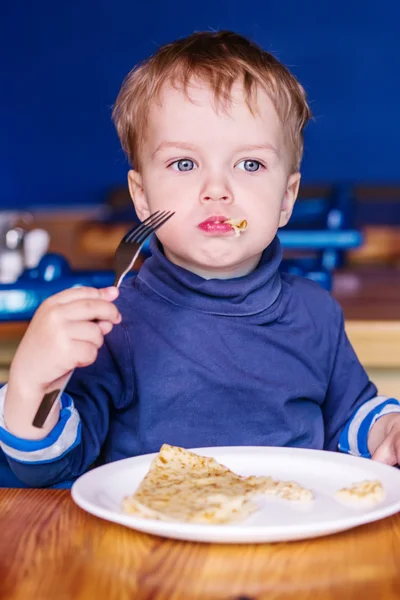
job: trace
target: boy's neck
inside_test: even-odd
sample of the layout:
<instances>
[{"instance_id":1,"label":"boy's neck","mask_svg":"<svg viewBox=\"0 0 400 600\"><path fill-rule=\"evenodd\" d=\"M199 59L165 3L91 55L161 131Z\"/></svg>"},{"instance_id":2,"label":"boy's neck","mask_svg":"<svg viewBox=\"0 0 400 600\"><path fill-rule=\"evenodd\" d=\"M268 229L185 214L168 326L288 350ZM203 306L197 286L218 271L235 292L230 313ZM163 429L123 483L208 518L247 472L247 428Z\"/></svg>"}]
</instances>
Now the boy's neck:
<instances>
[{"instance_id":1,"label":"boy's neck","mask_svg":"<svg viewBox=\"0 0 400 600\"><path fill-rule=\"evenodd\" d=\"M167 249L163 248L165 256L173 263L182 268L206 280L213 279L230 279L242 277L247 275L255 270L260 261L262 254L258 254L243 262L228 268L218 268L212 269L208 267L203 269L200 265L191 264L181 260Z\"/></svg>"}]
</instances>

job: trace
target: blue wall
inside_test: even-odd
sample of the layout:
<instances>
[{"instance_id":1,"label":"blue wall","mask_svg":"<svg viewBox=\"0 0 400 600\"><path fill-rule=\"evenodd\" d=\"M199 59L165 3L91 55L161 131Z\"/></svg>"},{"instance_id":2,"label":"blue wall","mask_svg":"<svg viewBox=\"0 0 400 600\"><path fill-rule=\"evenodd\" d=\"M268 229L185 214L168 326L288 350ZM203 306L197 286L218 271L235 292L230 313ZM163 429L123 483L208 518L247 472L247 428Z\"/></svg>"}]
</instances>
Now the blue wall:
<instances>
[{"instance_id":1,"label":"blue wall","mask_svg":"<svg viewBox=\"0 0 400 600\"><path fill-rule=\"evenodd\" d=\"M400 45L399 38L400 4L397 0L297 1L293 0L246 2L242 0L187 1L81 0L19 0L1 0L0 8L0 208L13 206L89 204L101 202L110 186L125 181L127 167L110 120L111 107L123 78L133 65L167 41L203 29L233 29L252 37L293 69L306 87L316 118L307 131L303 176L306 181L399 181L400 99Z\"/></svg>"}]
</instances>

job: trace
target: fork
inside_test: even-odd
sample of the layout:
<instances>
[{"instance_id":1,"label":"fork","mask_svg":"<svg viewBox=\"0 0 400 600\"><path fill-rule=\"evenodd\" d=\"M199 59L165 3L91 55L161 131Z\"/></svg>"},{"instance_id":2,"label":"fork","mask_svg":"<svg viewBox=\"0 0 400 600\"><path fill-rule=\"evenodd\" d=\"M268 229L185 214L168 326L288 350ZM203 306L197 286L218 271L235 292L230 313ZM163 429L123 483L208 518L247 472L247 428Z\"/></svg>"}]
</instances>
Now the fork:
<instances>
[{"instance_id":1,"label":"fork","mask_svg":"<svg viewBox=\"0 0 400 600\"><path fill-rule=\"evenodd\" d=\"M119 288L125 276L132 268L144 244L152 234L167 222L175 213L168 211L156 211L140 224L135 226L124 236L116 250L114 258L114 264L115 278L114 285ZM39 406L32 423L34 427L42 428L54 404L67 385L73 373L73 370L66 380L62 389L57 389L45 394Z\"/></svg>"}]
</instances>

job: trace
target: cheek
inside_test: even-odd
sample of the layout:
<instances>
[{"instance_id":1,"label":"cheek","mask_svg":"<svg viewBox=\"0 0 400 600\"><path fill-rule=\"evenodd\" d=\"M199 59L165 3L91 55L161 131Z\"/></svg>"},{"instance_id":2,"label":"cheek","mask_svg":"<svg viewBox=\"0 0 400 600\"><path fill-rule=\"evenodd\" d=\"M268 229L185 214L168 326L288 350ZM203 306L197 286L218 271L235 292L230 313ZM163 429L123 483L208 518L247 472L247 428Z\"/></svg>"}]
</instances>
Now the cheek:
<instances>
[{"instance_id":1,"label":"cheek","mask_svg":"<svg viewBox=\"0 0 400 600\"><path fill-rule=\"evenodd\" d=\"M157 237L164 247L176 250L187 247L191 239L189 233L183 223L176 219L176 214L168 223L157 231Z\"/></svg>"},{"instance_id":2,"label":"cheek","mask_svg":"<svg viewBox=\"0 0 400 600\"><path fill-rule=\"evenodd\" d=\"M279 229L281 212L280 209L281 203L275 198L264 196L261 202L255 203L248 215L249 227L251 229L252 233L251 237L253 242L258 245L259 243L264 244L264 248L269 243Z\"/></svg>"},{"instance_id":3,"label":"cheek","mask_svg":"<svg viewBox=\"0 0 400 600\"><path fill-rule=\"evenodd\" d=\"M185 198L188 202L193 196L193 185L190 185L189 178L179 177L169 174L167 175L152 177L151 181L144 182L147 198L149 205L152 209L164 208L172 210L182 209L185 205Z\"/></svg>"},{"instance_id":4,"label":"cheek","mask_svg":"<svg viewBox=\"0 0 400 600\"><path fill-rule=\"evenodd\" d=\"M265 185L262 189L252 190L252 194L248 192L244 197L246 201L243 205L250 216L251 215L258 218L261 225L268 223L271 221L273 222L279 218L281 210L283 199L276 190L270 190Z\"/></svg>"}]
</instances>

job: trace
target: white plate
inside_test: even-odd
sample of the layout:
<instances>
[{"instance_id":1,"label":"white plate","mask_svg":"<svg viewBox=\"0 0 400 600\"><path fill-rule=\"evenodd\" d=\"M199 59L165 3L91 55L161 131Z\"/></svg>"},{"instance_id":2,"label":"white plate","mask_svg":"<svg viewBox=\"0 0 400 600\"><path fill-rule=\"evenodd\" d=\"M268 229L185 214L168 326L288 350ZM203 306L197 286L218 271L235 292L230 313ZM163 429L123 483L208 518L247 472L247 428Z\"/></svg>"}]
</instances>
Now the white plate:
<instances>
[{"instance_id":1,"label":"white plate","mask_svg":"<svg viewBox=\"0 0 400 600\"><path fill-rule=\"evenodd\" d=\"M315 537L334 533L386 517L400 511L400 470L370 460L337 453L303 449L264 447L217 447L196 449L192 451L205 456L211 456L240 475L267 475L282 480L293 480L314 491L315 499L311 506L306 507L283 501L267 499L261 500L261 509L240 524L210 525L164 522L144 519L122 513L120 509L122 498L133 493L145 476L155 454L141 456L110 463L88 472L79 478L72 487L72 497L79 506L93 515L148 533L171 538L204 542L231 543L256 543L295 540ZM356 508L343 506L333 496L337 489L365 479L379 479L383 485L386 493L385 501L371 508Z\"/></svg>"}]
</instances>

